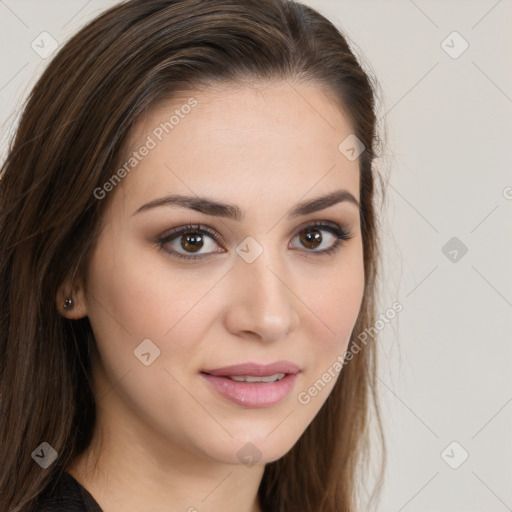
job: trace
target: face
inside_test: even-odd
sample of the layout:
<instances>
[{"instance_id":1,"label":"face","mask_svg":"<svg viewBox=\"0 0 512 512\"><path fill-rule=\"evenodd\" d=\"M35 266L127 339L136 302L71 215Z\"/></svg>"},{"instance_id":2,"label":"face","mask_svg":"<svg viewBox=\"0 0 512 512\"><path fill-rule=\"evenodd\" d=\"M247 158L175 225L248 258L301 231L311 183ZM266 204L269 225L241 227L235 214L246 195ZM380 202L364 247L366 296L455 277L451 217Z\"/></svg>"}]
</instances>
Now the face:
<instances>
[{"instance_id":1,"label":"face","mask_svg":"<svg viewBox=\"0 0 512 512\"><path fill-rule=\"evenodd\" d=\"M96 194L101 199L111 193L102 228L74 314L89 317L100 356L94 363L95 384L105 398L102 414L113 416L121 428L130 429L162 463L179 452L225 463L242 464L251 458L263 464L280 458L294 445L325 402L340 373L332 370L345 351L361 305L364 282L362 241L360 228L358 160L348 160L337 146L353 132L345 116L320 89L312 85L264 82L238 88L226 85L194 92L160 103L141 118L129 137L125 170ZM317 198L339 193L333 201L306 204ZM160 201L174 195L174 203ZM314 393L307 391L321 380ZM176 196L191 196L178 201Z\"/></svg>"}]
</instances>

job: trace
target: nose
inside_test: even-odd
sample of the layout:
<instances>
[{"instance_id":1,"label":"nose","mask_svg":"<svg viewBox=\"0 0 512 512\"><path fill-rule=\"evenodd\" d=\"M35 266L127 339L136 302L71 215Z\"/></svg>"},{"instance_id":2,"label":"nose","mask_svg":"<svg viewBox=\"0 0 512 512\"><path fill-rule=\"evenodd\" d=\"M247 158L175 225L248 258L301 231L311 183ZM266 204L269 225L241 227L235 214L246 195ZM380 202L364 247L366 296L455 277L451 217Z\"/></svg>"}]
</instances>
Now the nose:
<instances>
[{"instance_id":1,"label":"nose","mask_svg":"<svg viewBox=\"0 0 512 512\"><path fill-rule=\"evenodd\" d=\"M270 252L266 250L252 263L248 263L240 257L235 260L234 267L230 273L230 305L225 315L225 323L228 330L234 334L248 339L252 338L267 342L272 342L284 337L296 329L299 324L299 318L296 308L300 301L293 292L293 285L292 280L284 265L280 264L277 257L271 257Z\"/></svg>"}]
</instances>

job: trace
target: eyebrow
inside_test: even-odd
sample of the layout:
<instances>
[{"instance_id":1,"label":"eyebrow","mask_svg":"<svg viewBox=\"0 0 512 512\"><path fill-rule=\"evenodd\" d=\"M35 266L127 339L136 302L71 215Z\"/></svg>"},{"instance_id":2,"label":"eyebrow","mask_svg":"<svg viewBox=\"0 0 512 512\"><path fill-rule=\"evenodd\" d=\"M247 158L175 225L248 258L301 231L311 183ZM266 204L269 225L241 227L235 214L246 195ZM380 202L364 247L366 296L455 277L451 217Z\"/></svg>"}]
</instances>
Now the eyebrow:
<instances>
[{"instance_id":1,"label":"eyebrow","mask_svg":"<svg viewBox=\"0 0 512 512\"><path fill-rule=\"evenodd\" d=\"M165 206L177 206L187 208L209 215L229 218L240 222L245 218L245 214L238 206L215 201L205 197L182 195L171 195L156 199L145 204L138 208L132 215L158 207ZM360 208L358 200L348 191L343 189L309 200L298 203L288 214L289 218L294 218L322 210L341 202L349 202Z\"/></svg>"}]
</instances>

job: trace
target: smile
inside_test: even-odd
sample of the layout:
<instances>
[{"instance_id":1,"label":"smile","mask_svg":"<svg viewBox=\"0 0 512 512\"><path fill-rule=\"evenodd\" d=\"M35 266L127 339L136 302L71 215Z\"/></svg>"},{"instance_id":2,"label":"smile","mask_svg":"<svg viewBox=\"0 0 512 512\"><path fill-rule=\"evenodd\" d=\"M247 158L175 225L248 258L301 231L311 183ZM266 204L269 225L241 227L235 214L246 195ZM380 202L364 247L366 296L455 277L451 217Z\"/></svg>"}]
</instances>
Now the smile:
<instances>
[{"instance_id":1,"label":"smile","mask_svg":"<svg viewBox=\"0 0 512 512\"><path fill-rule=\"evenodd\" d=\"M269 407L277 404L291 392L300 369L297 365L286 361L282 361L266 365L261 365L253 363L248 363L211 370L202 371L200 375L209 385L212 391L231 402L247 408L258 408Z\"/></svg>"}]
</instances>

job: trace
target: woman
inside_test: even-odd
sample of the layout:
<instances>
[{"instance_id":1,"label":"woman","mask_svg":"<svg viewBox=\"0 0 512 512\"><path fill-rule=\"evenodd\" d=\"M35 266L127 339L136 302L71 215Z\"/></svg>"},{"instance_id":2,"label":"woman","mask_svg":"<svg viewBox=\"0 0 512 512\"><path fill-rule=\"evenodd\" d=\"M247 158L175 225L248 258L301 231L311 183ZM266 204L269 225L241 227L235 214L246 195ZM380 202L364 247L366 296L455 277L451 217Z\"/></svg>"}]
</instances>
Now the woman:
<instances>
[{"instance_id":1,"label":"woman","mask_svg":"<svg viewBox=\"0 0 512 512\"><path fill-rule=\"evenodd\" d=\"M1 316L1 511L88 511L354 511L358 480L369 439L368 418L375 391L375 343L352 350L356 336L374 323L378 237L374 200L376 123L373 86L337 29L314 9L285 0L132 0L112 8L87 25L58 52L31 93L2 172L0 183L2 311Z\"/></svg>"}]
</instances>

